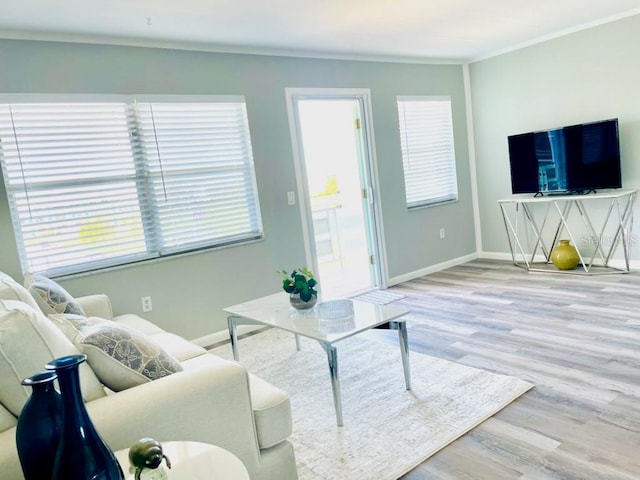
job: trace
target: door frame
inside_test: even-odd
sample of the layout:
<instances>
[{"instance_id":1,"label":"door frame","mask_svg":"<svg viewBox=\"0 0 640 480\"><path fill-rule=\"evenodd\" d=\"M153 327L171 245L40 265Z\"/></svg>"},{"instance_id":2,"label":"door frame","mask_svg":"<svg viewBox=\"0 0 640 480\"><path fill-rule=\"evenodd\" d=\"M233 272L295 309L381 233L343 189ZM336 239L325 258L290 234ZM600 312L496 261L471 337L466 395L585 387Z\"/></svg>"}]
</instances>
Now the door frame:
<instances>
[{"instance_id":1,"label":"door frame","mask_svg":"<svg viewBox=\"0 0 640 480\"><path fill-rule=\"evenodd\" d=\"M372 222L373 232L366 232L374 235L373 247L377 262L376 277L375 282L378 288L388 288L388 270L382 214L379 198L379 181L372 118L372 109L370 89L362 88L296 88L285 88L289 126L293 152L294 165L299 209L302 222L303 237L306 260L307 265L311 265L314 272L318 272L318 266L313 233L312 216L309 194L307 186L307 175L302 144L298 136L300 129L299 119L294 104L294 100L301 99L342 99L359 101L362 107L361 122L363 141L366 151L365 165L369 179L370 187L368 193L369 208Z\"/></svg>"}]
</instances>

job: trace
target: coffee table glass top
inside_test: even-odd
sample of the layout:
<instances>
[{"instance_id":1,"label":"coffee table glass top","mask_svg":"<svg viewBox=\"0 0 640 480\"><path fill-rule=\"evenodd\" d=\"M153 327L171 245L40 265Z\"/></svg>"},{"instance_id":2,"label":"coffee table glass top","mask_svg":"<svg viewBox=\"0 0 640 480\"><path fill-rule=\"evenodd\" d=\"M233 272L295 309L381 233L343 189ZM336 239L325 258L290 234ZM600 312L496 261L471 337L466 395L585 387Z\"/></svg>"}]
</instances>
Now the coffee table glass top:
<instances>
[{"instance_id":1,"label":"coffee table glass top","mask_svg":"<svg viewBox=\"0 0 640 480\"><path fill-rule=\"evenodd\" d=\"M328 343L332 343L389 322L409 313L407 309L392 305L379 305L361 301L353 300L354 315L339 319L326 319L319 316L315 308L307 310L296 310L290 306L289 297L285 292L282 292L232 306L223 309L226 313L243 319L242 323L247 323L247 319L253 323L271 326L320 341ZM323 300L319 299L318 304Z\"/></svg>"}]
</instances>

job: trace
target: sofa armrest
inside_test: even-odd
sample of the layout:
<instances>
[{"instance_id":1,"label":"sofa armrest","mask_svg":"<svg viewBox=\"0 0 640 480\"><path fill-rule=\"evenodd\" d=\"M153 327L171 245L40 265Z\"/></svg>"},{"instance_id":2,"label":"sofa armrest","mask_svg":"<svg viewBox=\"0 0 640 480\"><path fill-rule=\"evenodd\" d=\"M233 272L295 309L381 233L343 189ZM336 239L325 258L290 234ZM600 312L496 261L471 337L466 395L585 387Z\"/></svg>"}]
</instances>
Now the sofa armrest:
<instances>
[{"instance_id":1,"label":"sofa armrest","mask_svg":"<svg viewBox=\"0 0 640 480\"><path fill-rule=\"evenodd\" d=\"M113 318L113 313L111 303L109 297L105 294L96 294L74 298L81 306L87 315L112 320Z\"/></svg>"},{"instance_id":2,"label":"sofa armrest","mask_svg":"<svg viewBox=\"0 0 640 480\"><path fill-rule=\"evenodd\" d=\"M260 469L260 456L250 398L248 374L242 366L234 362L225 362L219 365L208 365L176 373L87 403L87 409L100 434L114 451L128 448L141 437L150 437L162 442L173 440L196 441L217 445L230 451L239 457L253 477ZM129 467L123 464L125 470Z\"/></svg>"}]
</instances>

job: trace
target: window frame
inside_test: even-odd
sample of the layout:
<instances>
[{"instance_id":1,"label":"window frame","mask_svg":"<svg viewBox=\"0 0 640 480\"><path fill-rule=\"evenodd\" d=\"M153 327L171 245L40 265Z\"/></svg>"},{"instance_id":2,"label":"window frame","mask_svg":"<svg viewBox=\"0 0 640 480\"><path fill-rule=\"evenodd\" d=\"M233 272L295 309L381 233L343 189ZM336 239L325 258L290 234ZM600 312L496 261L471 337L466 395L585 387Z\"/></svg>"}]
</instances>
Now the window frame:
<instances>
[{"instance_id":1,"label":"window frame","mask_svg":"<svg viewBox=\"0 0 640 480\"><path fill-rule=\"evenodd\" d=\"M409 211L422 208L457 202L459 197L457 174L457 161L455 149L455 135L453 117L453 102L451 96L419 96L400 95L395 98L398 117L398 124L403 176L405 191L405 205ZM407 122L403 115L403 102L423 103L447 101L448 107L448 125L441 126L442 129L449 127L446 134L448 143L447 147L449 150L445 165L443 161L438 164L445 167L448 171L445 178L449 180L448 189L444 195L435 195L432 191L425 189L419 192L420 196L417 200L411 200L410 197L415 197L416 190L411 188L407 185L420 179L420 175L410 175L407 168L409 161L407 154L411 147L407 145L409 141L406 128ZM430 168L425 159L419 166L423 168ZM429 161L433 161L433 151L430 157ZM427 128L426 123L422 128Z\"/></svg>"},{"instance_id":2,"label":"window frame","mask_svg":"<svg viewBox=\"0 0 640 480\"><path fill-rule=\"evenodd\" d=\"M165 252L158 248L154 249L157 242L148 236L146 225L157 214L156 208L148 209L153 200L144 205L138 200L141 220L145 226L142 237L145 245L145 251L133 255L115 256L104 261L85 261L54 268L33 270L52 277L79 275L95 271L122 267L133 264L257 242L264 240L264 233L257 182L246 99L241 95L142 95L26 94L0 94L0 104L35 104L58 103L62 104L85 103L127 103L126 109L133 109L135 103L149 103L158 104L233 103L242 104L243 125L238 127L237 131L247 145L246 156L239 171L247 178L245 192L247 200L245 205L250 213L249 228L235 239L208 237L212 240L198 246L175 249ZM25 272L30 270L24 240L23 228L14 199L15 185L10 186L5 176L3 185L8 203L14 236L18 249L21 266ZM138 127L127 122L126 126L131 140L131 153L135 169L134 183L138 196L154 197L150 190L142 190L147 182L146 173L140 170L140 163L147 166L150 162L141 151L135 151L134 143L138 134ZM4 159L2 160L3 176L6 171Z\"/></svg>"}]
</instances>

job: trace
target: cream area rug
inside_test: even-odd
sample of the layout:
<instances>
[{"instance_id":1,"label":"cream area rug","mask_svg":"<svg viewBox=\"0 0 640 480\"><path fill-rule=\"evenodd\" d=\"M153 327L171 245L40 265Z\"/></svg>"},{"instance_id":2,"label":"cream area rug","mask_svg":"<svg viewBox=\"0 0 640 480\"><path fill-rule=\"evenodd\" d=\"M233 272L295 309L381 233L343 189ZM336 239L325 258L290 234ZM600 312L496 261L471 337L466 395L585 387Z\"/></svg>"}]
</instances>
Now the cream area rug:
<instances>
[{"instance_id":1,"label":"cream area rug","mask_svg":"<svg viewBox=\"0 0 640 480\"><path fill-rule=\"evenodd\" d=\"M297 352L293 335L276 328L239 340L240 361L248 370L289 393L293 412L293 433L291 440L294 446L300 480L394 480L406 473L429 457L497 412L531 388L531 384L513 377L499 375L410 351L412 390L406 391L399 348L356 336L337 343L343 409L344 427L337 427L326 354L316 341L301 337L301 350ZM222 345L211 352L231 360L231 346Z\"/></svg>"}]
</instances>

